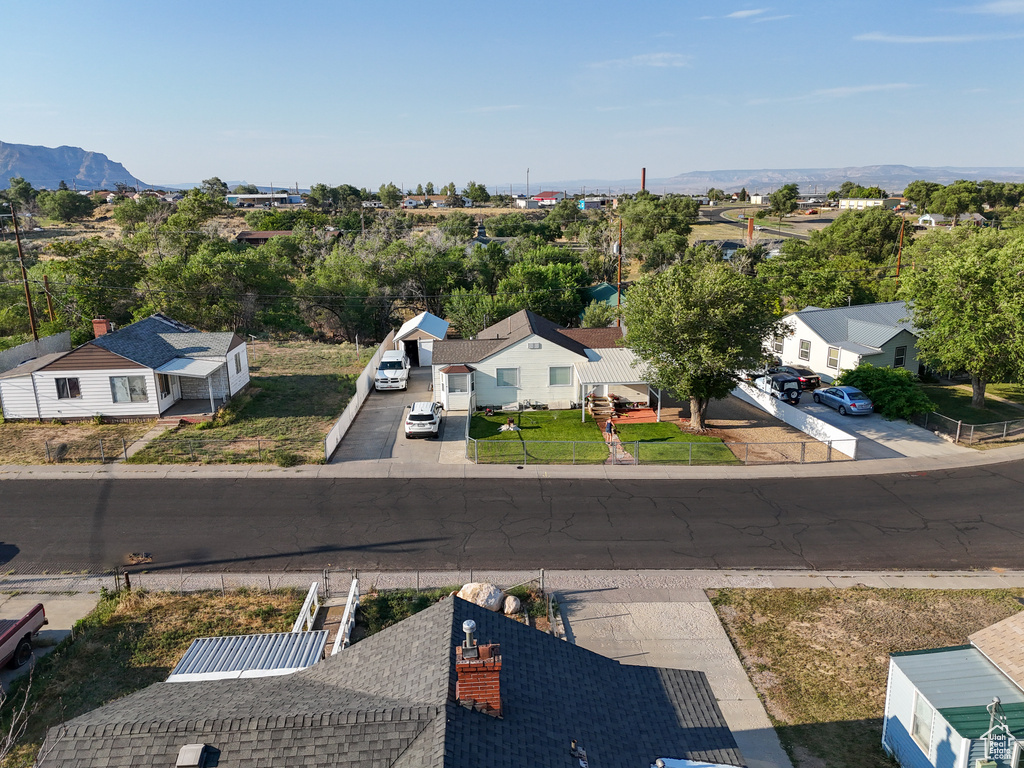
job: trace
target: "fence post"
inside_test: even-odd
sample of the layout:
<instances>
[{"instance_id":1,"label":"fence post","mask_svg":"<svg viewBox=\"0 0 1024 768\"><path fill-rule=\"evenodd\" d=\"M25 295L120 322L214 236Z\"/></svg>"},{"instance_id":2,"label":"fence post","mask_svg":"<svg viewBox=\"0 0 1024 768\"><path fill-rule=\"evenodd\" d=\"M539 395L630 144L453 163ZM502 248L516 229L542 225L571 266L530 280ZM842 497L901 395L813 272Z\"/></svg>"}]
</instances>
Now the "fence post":
<instances>
[{"instance_id":1,"label":"fence post","mask_svg":"<svg viewBox=\"0 0 1024 768\"><path fill-rule=\"evenodd\" d=\"M192 440L188 440L189 451L190 453L190 458L194 460L195 456L193 446L193 442Z\"/></svg>"},{"instance_id":2,"label":"fence post","mask_svg":"<svg viewBox=\"0 0 1024 768\"><path fill-rule=\"evenodd\" d=\"M744 467L745 466L749 464L749 443L745 443Z\"/></svg>"},{"instance_id":3,"label":"fence post","mask_svg":"<svg viewBox=\"0 0 1024 768\"><path fill-rule=\"evenodd\" d=\"M960 441L962 426L962 420L957 422L957 429L955 437L955 443L959 443Z\"/></svg>"},{"instance_id":4,"label":"fence post","mask_svg":"<svg viewBox=\"0 0 1024 768\"><path fill-rule=\"evenodd\" d=\"M575 465L576 461L576 441L572 441L573 454L572 457L572 464Z\"/></svg>"},{"instance_id":5,"label":"fence post","mask_svg":"<svg viewBox=\"0 0 1024 768\"><path fill-rule=\"evenodd\" d=\"M1005 439L1007 435L1007 431L1009 422L1008 421L1004 421L1004 426L1002 438Z\"/></svg>"},{"instance_id":6,"label":"fence post","mask_svg":"<svg viewBox=\"0 0 1024 768\"><path fill-rule=\"evenodd\" d=\"M634 465L640 465L639 456L639 441L634 441Z\"/></svg>"},{"instance_id":7,"label":"fence post","mask_svg":"<svg viewBox=\"0 0 1024 768\"><path fill-rule=\"evenodd\" d=\"M258 457L258 461L262 462L262 457L261 440L257 438Z\"/></svg>"},{"instance_id":8,"label":"fence post","mask_svg":"<svg viewBox=\"0 0 1024 768\"><path fill-rule=\"evenodd\" d=\"M477 464L479 463L478 458L478 446L479 442L476 440L474 440L474 463Z\"/></svg>"},{"instance_id":9,"label":"fence post","mask_svg":"<svg viewBox=\"0 0 1024 768\"><path fill-rule=\"evenodd\" d=\"M827 450L826 461L831 463L832 457L832 440L828 440L826 446L827 444Z\"/></svg>"},{"instance_id":10,"label":"fence post","mask_svg":"<svg viewBox=\"0 0 1024 768\"><path fill-rule=\"evenodd\" d=\"M103 442L101 437L99 440L99 447L101 458L101 464L105 463L105 457L103 447Z\"/></svg>"},{"instance_id":11,"label":"fence post","mask_svg":"<svg viewBox=\"0 0 1024 768\"><path fill-rule=\"evenodd\" d=\"M51 459L50 451L49 446L48 440L44 442L45 447L46 459L47 463L49 463Z\"/></svg>"},{"instance_id":12,"label":"fence post","mask_svg":"<svg viewBox=\"0 0 1024 768\"><path fill-rule=\"evenodd\" d=\"M801 442L800 462L801 464L805 463L806 447L806 442Z\"/></svg>"},{"instance_id":13,"label":"fence post","mask_svg":"<svg viewBox=\"0 0 1024 768\"><path fill-rule=\"evenodd\" d=\"M924 419L924 428L927 428L928 424L928 420L930 415L930 413L926 413Z\"/></svg>"},{"instance_id":14,"label":"fence post","mask_svg":"<svg viewBox=\"0 0 1024 768\"><path fill-rule=\"evenodd\" d=\"M970 445L973 445L974 441L974 439L975 425L970 425L971 427L969 442Z\"/></svg>"},{"instance_id":15,"label":"fence post","mask_svg":"<svg viewBox=\"0 0 1024 768\"><path fill-rule=\"evenodd\" d=\"M688 446L688 466L692 466L693 443L689 441Z\"/></svg>"},{"instance_id":16,"label":"fence post","mask_svg":"<svg viewBox=\"0 0 1024 768\"><path fill-rule=\"evenodd\" d=\"M525 466L527 463L527 449L526 442L522 440L523 452L523 465Z\"/></svg>"},{"instance_id":17,"label":"fence post","mask_svg":"<svg viewBox=\"0 0 1024 768\"><path fill-rule=\"evenodd\" d=\"M122 445L122 450L125 461L128 457L127 454L127 449L126 442L124 438L121 439Z\"/></svg>"}]
</instances>

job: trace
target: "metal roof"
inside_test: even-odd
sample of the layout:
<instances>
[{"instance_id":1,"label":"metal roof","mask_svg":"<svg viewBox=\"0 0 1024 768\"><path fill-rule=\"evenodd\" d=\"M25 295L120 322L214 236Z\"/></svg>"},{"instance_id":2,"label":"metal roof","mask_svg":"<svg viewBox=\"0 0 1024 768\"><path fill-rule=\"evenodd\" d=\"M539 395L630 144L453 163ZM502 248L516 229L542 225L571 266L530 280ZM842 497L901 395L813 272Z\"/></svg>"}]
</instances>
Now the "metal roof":
<instances>
[{"instance_id":1,"label":"metal roof","mask_svg":"<svg viewBox=\"0 0 1024 768\"><path fill-rule=\"evenodd\" d=\"M911 319L911 308L903 301L823 309L814 307L808 307L794 314L822 339L832 345L848 342L878 348L902 330L907 330L916 335L918 331Z\"/></svg>"},{"instance_id":2,"label":"metal roof","mask_svg":"<svg viewBox=\"0 0 1024 768\"><path fill-rule=\"evenodd\" d=\"M973 739L979 738L988 731L991 726L990 714L985 706L978 705L969 707L963 707L943 708L938 710L945 720L964 738ZM1001 702L1001 708L1006 718L1006 724L1010 731L1017 736L1024 734L1024 704L1016 703L1005 704Z\"/></svg>"},{"instance_id":3,"label":"metal roof","mask_svg":"<svg viewBox=\"0 0 1024 768\"><path fill-rule=\"evenodd\" d=\"M991 702L993 697L998 696L1003 704L1024 704L1024 693L1018 688L976 648L971 645L945 649L938 649L930 652L893 655L892 661L935 709L985 706Z\"/></svg>"},{"instance_id":4,"label":"metal roof","mask_svg":"<svg viewBox=\"0 0 1024 768\"><path fill-rule=\"evenodd\" d=\"M588 362L577 363L575 367L581 384L587 385L606 384L647 384L642 375L642 364L631 349L620 347L587 350Z\"/></svg>"},{"instance_id":5,"label":"metal roof","mask_svg":"<svg viewBox=\"0 0 1024 768\"><path fill-rule=\"evenodd\" d=\"M326 629L306 632L296 632L205 638L195 639L168 678L166 682L185 682L270 676L290 674L309 667L322 659L328 634Z\"/></svg>"},{"instance_id":6,"label":"metal roof","mask_svg":"<svg viewBox=\"0 0 1024 768\"><path fill-rule=\"evenodd\" d=\"M404 323L396 334L394 338L397 341L416 330L420 330L430 335L439 340L444 339L447 333L449 322L427 312L422 312Z\"/></svg>"},{"instance_id":7,"label":"metal roof","mask_svg":"<svg viewBox=\"0 0 1024 768\"><path fill-rule=\"evenodd\" d=\"M224 364L222 361L199 359L175 358L155 369L158 373L200 378L205 378Z\"/></svg>"}]
</instances>

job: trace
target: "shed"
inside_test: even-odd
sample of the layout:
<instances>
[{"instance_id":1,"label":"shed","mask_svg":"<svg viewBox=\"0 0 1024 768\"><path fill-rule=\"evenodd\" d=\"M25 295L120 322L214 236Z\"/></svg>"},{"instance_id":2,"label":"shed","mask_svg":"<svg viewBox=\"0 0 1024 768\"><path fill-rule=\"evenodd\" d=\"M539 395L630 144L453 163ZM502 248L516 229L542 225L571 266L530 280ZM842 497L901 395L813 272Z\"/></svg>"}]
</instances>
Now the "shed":
<instances>
[{"instance_id":1,"label":"shed","mask_svg":"<svg viewBox=\"0 0 1024 768\"><path fill-rule=\"evenodd\" d=\"M438 317L428 312L422 312L404 323L394 337L394 349L404 351L414 366L430 366L432 361L433 342L446 339L449 322Z\"/></svg>"},{"instance_id":2,"label":"shed","mask_svg":"<svg viewBox=\"0 0 1024 768\"><path fill-rule=\"evenodd\" d=\"M220 637L196 638L168 677L167 682L187 682L273 676L290 674L309 667L323 659L328 633L326 629L304 632L292 632Z\"/></svg>"}]
</instances>

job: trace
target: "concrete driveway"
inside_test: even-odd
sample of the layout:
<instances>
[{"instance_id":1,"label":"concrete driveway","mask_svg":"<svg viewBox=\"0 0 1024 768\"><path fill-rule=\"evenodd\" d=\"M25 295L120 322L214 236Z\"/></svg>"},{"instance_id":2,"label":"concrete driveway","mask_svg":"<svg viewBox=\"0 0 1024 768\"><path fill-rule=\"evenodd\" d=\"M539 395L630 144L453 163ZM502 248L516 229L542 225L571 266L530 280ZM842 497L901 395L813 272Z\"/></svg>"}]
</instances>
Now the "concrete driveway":
<instances>
[{"instance_id":1,"label":"concrete driveway","mask_svg":"<svg viewBox=\"0 0 1024 768\"><path fill-rule=\"evenodd\" d=\"M464 438L465 420L459 414L446 412L442 421L439 439L406 439L404 435L404 421L413 402L434 401L434 394L430 389L430 367L412 368L408 390L371 391L346 435L331 460L331 464L355 461L369 461L410 464L456 463L456 459L464 461Z\"/></svg>"},{"instance_id":2,"label":"concrete driveway","mask_svg":"<svg viewBox=\"0 0 1024 768\"><path fill-rule=\"evenodd\" d=\"M859 438L857 452L857 460L909 457L914 458L922 457L929 458L946 457L961 454L972 449L952 444L928 430L900 420L888 421L876 413L865 416L844 416L826 405L814 403L810 392L804 392L798 408Z\"/></svg>"}]
</instances>

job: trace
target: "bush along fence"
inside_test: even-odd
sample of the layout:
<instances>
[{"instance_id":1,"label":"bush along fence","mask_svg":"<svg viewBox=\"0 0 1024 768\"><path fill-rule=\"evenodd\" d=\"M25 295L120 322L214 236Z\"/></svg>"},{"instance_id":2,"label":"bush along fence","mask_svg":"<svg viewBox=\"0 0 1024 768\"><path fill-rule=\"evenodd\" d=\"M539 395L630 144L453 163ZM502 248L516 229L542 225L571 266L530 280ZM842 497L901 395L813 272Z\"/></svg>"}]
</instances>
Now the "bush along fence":
<instances>
[{"instance_id":1,"label":"bush along fence","mask_svg":"<svg viewBox=\"0 0 1024 768\"><path fill-rule=\"evenodd\" d=\"M482 440L467 437L466 458L476 464L587 464L678 465L693 466L815 463L850 460L837 441L803 441L771 443L661 442L617 441L615 453L610 453L608 444L604 442L576 441L538 441Z\"/></svg>"},{"instance_id":2,"label":"bush along fence","mask_svg":"<svg viewBox=\"0 0 1024 768\"><path fill-rule=\"evenodd\" d=\"M1017 439L1024 435L1024 419L1020 419L976 425L966 424L961 420L956 420L936 412L914 416L911 422L938 434L950 436L954 443L964 443L971 445L979 442Z\"/></svg>"}]
</instances>

